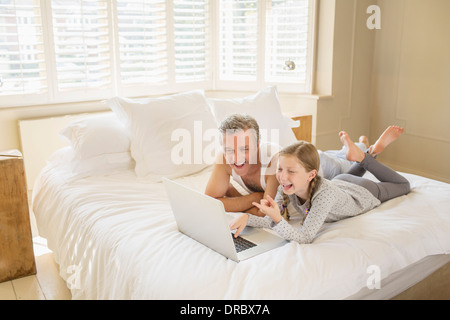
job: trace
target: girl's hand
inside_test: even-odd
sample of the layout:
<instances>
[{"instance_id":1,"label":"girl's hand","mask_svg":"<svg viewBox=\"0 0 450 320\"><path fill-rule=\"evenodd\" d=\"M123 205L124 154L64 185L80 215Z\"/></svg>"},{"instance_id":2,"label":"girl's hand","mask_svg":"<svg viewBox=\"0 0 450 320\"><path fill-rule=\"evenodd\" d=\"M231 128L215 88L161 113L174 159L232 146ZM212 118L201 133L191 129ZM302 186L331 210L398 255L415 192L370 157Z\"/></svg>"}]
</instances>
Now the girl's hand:
<instances>
[{"instance_id":1,"label":"girl's hand","mask_svg":"<svg viewBox=\"0 0 450 320\"><path fill-rule=\"evenodd\" d=\"M233 220L230 224L230 229L232 230L237 229L234 235L234 236L236 239L245 227L246 227L249 217L247 214L242 214Z\"/></svg>"},{"instance_id":2,"label":"girl's hand","mask_svg":"<svg viewBox=\"0 0 450 320\"><path fill-rule=\"evenodd\" d=\"M262 199L260 204L259 204L255 202L251 203L256 207L262 212L270 217L275 223L279 223L281 221L282 217L277 203L268 195L267 194L266 199Z\"/></svg>"}]
</instances>

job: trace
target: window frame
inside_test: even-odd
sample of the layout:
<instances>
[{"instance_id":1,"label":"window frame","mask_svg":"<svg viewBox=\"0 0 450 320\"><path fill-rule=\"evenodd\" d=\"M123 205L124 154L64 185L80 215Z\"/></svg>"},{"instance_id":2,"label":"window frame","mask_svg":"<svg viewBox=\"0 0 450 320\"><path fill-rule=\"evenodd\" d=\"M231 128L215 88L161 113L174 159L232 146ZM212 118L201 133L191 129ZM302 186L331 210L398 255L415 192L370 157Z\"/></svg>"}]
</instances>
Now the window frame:
<instances>
[{"instance_id":1,"label":"window frame","mask_svg":"<svg viewBox=\"0 0 450 320\"><path fill-rule=\"evenodd\" d=\"M311 0L309 18L307 74L306 84L302 85L289 83L269 82L265 81L265 39L266 27L265 23L266 11L266 0L258 0L258 40L256 81L229 81L220 79L219 58L220 45L219 40L220 18L219 1L209 0L209 66L208 75L205 81L197 81L176 83L175 75L174 28L174 15L173 4L171 0L166 0L167 12L168 70L168 80L166 84L135 84L128 86L119 82L120 72L120 65L118 40L116 2L108 0L108 19L110 44L111 85L103 89L95 88L86 88L67 91L58 91L55 53L54 49L53 28L51 1L45 0L36 0L40 3L47 79L47 90L39 93L20 94L7 94L0 97L0 109L29 106L104 100L114 96L141 97L155 95L161 95L197 89L209 91L245 91L252 92L257 91L269 85L276 85L279 92L302 94L312 94L315 68L318 4L319 0Z\"/></svg>"}]
</instances>

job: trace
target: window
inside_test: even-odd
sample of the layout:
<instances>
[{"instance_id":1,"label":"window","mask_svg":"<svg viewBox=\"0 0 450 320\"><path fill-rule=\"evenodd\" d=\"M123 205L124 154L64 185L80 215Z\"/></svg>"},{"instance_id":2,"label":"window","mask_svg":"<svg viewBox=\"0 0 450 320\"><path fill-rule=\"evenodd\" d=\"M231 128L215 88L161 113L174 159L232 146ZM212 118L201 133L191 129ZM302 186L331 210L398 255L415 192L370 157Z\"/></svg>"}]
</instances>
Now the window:
<instances>
[{"instance_id":1,"label":"window","mask_svg":"<svg viewBox=\"0 0 450 320\"><path fill-rule=\"evenodd\" d=\"M52 25L53 29L54 55L56 67L56 77L57 91L62 92L74 89L85 88L95 88L110 87L112 83L110 43L108 24L108 0L51 0L51 7Z\"/></svg>"},{"instance_id":2,"label":"window","mask_svg":"<svg viewBox=\"0 0 450 320\"><path fill-rule=\"evenodd\" d=\"M3 1L0 1L0 77L1 85L0 92L6 92L12 94L26 94L43 92L47 91L46 66L43 39L43 32L41 10L38 3L34 0L22 1Z\"/></svg>"},{"instance_id":3,"label":"window","mask_svg":"<svg viewBox=\"0 0 450 320\"><path fill-rule=\"evenodd\" d=\"M209 18L209 8L208 1L202 0L174 0L174 39L175 61L175 75L177 83L189 82L206 81L210 81L210 65L209 60L210 52L209 39L208 34L210 29Z\"/></svg>"},{"instance_id":4,"label":"window","mask_svg":"<svg viewBox=\"0 0 450 320\"><path fill-rule=\"evenodd\" d=\"M308 46L311 41L310 36L310 21L309 21L311 1L305 0L296 1L276 0L272 0L268 2L266 18L266 54L265 58L267 71L265 75L267 82L286 82L302 84L307 82L307 72L309 55ZM295 63L295 67L290 67L286 65L286 61Z\"/></svg>"},{"instance_id":5,"label":"window","mask_svg":"<svg viewBox=\"0 0 450 320\"><path fill-rule=\"evenodd\" d=\"M311 83L313 48L314 12L315 1L311 0L220 0L219 20L219 86L234 89L244 86L246 82L255 84L252 89L259 88L268 84L275 83L281 86L288 83L287 90L298 92L311 92Z\"/></svg>"},{"instance_id":6,"label":"window","mask_svg":"<svg viewBox=\"0 0 450 320\"><path fill-rule=\"evenodd\" d=\"M175 0L171 1L161 0L117 0L116 14L119 69L118 83L121 94L128 96L143 96L152 93L161 93L179 91L184 89L205 88L210 87L209 42L208 36L209 28L209 0Z\"/></svg>"},{"instance_id":7,"label":"window","mask_svg":"<svg viewBox=\"0 0 450 320\"><path fill-rule=\"evenodd\" d=\"M146 83L161 84L167 83L168 79L167 56L167 37L166 14L165 0L151 2L140 0L117 0L117 20L119 56L119 78L122 84L129 85Z\"/></svg>"},{"instance_id":8,"label":"window","mask_svg":"<svg viewBox=\"0 0 450 320\"><path fill-rule=\"evenodd\" d=\"M220 80L256 81L256 77L258 48L258 0L247 1L231 0L220 0L220 7Z\"/></svg>"},{"instance_id":9,"label":"window","mask_svg":"<svg viewBox=\"0 0 450 320\"><path fill-rule=\"evenodd\" d=\"M169 93L192 89L245 90L257 90L268 84L277 84L280 88L297 92L308 92L308 84L311 74L312 41L314 0L85 0L0 0L0 107L104 99L117 95L133 97ZM287 62L295 62L295 68L290 69L286 67Z\"/></svg>"}]
</instances>

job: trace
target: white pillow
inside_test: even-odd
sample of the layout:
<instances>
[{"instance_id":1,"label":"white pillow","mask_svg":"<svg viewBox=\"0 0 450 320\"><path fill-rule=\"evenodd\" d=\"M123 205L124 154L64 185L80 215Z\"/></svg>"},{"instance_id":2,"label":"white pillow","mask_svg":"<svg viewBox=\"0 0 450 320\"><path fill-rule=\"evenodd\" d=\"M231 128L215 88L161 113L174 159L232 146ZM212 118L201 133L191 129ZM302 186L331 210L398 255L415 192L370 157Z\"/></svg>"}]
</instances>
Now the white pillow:
<instances>
[{"instance_id":1,"label":"white pillow","mask_svg":"<svg viewBox=\"0 0 450 320\"><path fill-rule=\"evenodd\" d=\"M102 154L89 158L81 159L77 156L75 151L71 146L67 146L56 151L47 161L50 164L62 168L71 173L66 178L76 179L94 176L102 176L127 170L130 170L134 168L134 161L131 157L130 152Z\"/></svg>"},{"instance_id":2,"label":"white pillow","mask_svg":"<svg viewBox=\"0 0 450 320\"><path fill-rule=\"evenodd\" d=\"M131 156L130 152L121 152L119 153L115 153L103 154L93 157L86 159L78 159L75 157L70 163L71 169L73 174L77 176L78 178L83 177L103 175L107 175L121 171L134 169L134 161Z\"/></svg>"},{"instance_id":3,"label":"white pillow","mask_svg":"<svg viewBox=\"0 0 450 320\"><path fill-rule=\"evenodd\" d=\"M283 116L278 98L276 87L272 86L260 91L253 95L242 98L228 99L220 99L212 98L208 99L217 124L218 125L228 116L232 114L246 114L252 116L258 122L260 129L261 140L274 143L284 147L296 142L297 140L291 129L292 125L286 121Z\"/></svg>"},{"instance_id":4,"label":"white pillow","mask_svg":"<svg viewBox=\"0 0 450 320\"><path fill-rule=\"evenodd\" d=\"M91 116L73 121L66 126L60 133L62 137L68 140L75 152L75 157L81 159L87 159L105 154L124 153L129 152L130 148L130 138L126 129L117 118L113 112L109 114L104 114Z\"/></svg>"},{"instance_id":5,"label":"white pillow","mask_svg":"<svg viewBox=\"0 0 450 320\"><path fill-rule=\"evenodd\" d=\"M116 97L108 100L108 104L130 131L131 139L131 153L136 163L135 169L137 176L153 178L159 181L162 177L173 178L184 176L200 171L212 163L203 160L203 150L209 145L207 140L204 144L203 138L207 133L212 134L218 133L217 127L202 91L192 91L159 98L131 99Z\"/></svg>"}]
</instances>

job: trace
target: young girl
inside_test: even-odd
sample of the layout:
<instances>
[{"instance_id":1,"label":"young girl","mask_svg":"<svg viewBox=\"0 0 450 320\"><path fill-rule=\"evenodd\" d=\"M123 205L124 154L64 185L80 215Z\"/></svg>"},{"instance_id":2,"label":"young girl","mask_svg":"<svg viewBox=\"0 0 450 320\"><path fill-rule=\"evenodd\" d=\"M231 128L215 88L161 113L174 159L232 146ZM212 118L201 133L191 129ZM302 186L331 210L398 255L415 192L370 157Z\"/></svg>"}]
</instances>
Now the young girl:
<instances>
[{"instance_id":1,"label":"young girl","mask_svg":"<svg viewBox=\"0 0 450 320\"><path fill-rule=\"evenodd\" d=\"M347 148L347 159L356 162L347 173L339 175L331 180L327 180L317 175L320 162L318 152L313 145L302 141L294 144L282 150L278 161L277 178L280 184L275 200L269 197L262 199L260 203L252 203L267 216L261 217L244 214L234 220L230 225L231 229L237 229L235 236L237 237L246 225L257 227L271 228L284 238L302 243L311 243L322 226L324 222L332 222L358 215L379 206L381 202L406 194L410 191L409 182L399 174L375 160L370 154L365 153L352 142L345 131L339 133L342 142ZM289 219L286 206L290 202L297 211L306 215L303 225L299 228L294 228L284 219ZM366 170L372 173L380 182L375 182L362 177Z\"/></svg>"}]
</instances>

